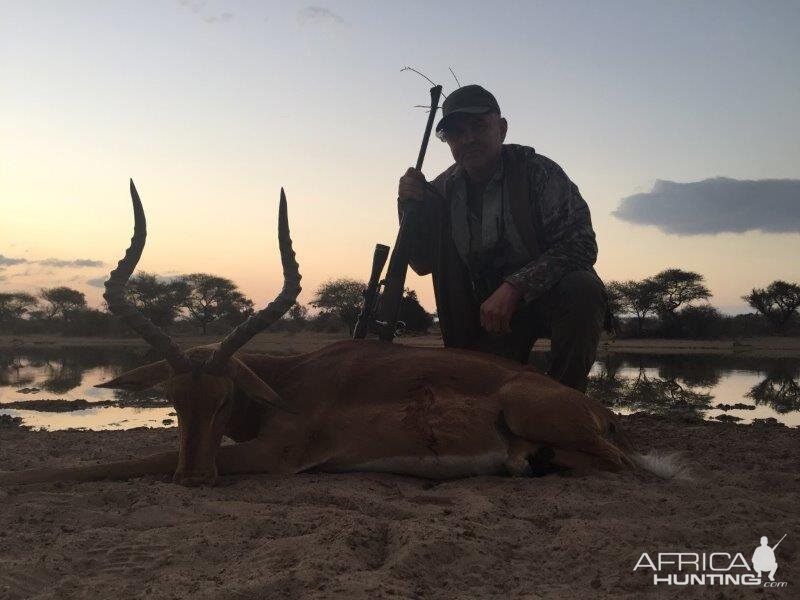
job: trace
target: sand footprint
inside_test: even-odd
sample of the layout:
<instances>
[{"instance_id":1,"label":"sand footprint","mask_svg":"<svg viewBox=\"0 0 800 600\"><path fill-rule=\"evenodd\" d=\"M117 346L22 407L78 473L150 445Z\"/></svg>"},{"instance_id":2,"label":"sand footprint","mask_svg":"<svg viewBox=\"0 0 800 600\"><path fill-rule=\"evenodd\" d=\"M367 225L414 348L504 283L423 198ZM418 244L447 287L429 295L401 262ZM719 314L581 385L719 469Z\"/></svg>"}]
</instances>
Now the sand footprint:
<instances>
[{"instance_id":1,"label":"sand footprint","mask_svg":"<svg viewBox=\"0 0 800 600\"><path fill-rule=\"evenodd\" d=\"M52 578L45 570L31 570L30 565L17 565L6 563L0 563L0 600L13 600L30 598L54 582Z\"/></svg>"},{"instance_id":2,"label":"sand footprint","mask_svg":"<svg viewBox=\"0 0 800 600\"><path fill-rule=\"evenodd\" d=\"M137 574L168 563L171 555L169 546L160 544L121 544L110 548L101 546L92 548L86 551L86 555L97 560L96 574Z\"/></svg>"}]
</instances>

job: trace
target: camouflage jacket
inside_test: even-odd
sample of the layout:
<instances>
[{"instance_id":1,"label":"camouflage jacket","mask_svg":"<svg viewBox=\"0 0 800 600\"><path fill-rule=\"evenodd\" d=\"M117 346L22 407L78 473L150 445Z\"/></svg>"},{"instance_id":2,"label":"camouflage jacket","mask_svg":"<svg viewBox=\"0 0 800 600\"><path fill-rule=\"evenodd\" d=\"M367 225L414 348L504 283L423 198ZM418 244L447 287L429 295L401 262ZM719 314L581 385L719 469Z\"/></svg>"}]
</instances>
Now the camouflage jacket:
<instances>
[{"instance_id":1,"label":"camouflage jacket","mask_svg":"<svg viewBox=\"0 0 800 600\"><path fill-rule=\"evenodd\" d=\"M502 201L509 204L516 228L524 239L529 260L509 274L504 273L503 278L521 291L525 302L536 300L552 288L567 273L577 270L592 271L597 257L597 246L589 209L576 186L555 162L535 152L533 148L515 145L504 145L502 176L506 191ZM463 171L458 165L453 165L434 180L424 201L416 207L419 213L415 220L410 265L420 275L431 273L446 267L441 261L443 238L450 238L457 248L458 217L453 207L457 205L459 189L463 189ZM459 256L459 252L449 252L449 263ZM402 201L399 206L401 218L406 207Z\"/></svg>"}]
</instances>

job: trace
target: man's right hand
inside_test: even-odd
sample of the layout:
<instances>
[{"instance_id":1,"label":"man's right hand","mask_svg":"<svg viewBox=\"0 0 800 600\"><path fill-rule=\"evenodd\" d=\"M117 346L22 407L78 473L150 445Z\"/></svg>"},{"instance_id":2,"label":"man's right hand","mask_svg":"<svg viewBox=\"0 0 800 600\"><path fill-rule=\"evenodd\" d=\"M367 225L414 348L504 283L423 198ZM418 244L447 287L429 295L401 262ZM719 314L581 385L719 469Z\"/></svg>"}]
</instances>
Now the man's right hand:
<instances>
[{"instance_id":1,"label":"man's right hand","mask_svg":"<svg viewBox=\"0 0 800 600\"><path fill-rule=\"evenodd\" d=\"M403 200L407 199L420 201L424 199L425 190L427 183L425 178L422 172L412 167L410 167L403 176L399 179L398 197Z\"/></svg>"}]
</instances>

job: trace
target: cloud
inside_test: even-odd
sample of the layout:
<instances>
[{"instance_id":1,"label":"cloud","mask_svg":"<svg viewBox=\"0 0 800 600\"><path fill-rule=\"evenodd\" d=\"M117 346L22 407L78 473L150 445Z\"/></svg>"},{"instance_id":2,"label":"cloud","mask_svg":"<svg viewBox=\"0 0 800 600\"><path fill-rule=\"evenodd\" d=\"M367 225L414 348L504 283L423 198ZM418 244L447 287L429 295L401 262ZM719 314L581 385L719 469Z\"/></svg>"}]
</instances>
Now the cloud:
<instances>
[{"instance_id":1,"label":"cloud","mask_svg":"<svg viewBox=\"0 0 800 600\"><path fill-rule=\"evenodd\" d=\"M179 4L189 9L194 13L198 13L203 10L203 9L207 3L207 0L180 0Z\"/></svg>"},{"instance_id":2,"label":"cloud","mask_svg":"<svg viewBox=\"0 0 800 600\"><path fill-rule=\"evenodd\" d=\"M58 267L60 268L65 267L81 268L86 267L101 267L105 265L105 263L101 261L86 259L65 260L53 258L43 259L45 260L35 261L45 266Z\"/></svg>"},{"instance_id":3,"label":"cloud","mask_svg":"<svg viewBox=\"0 0 800 600\"><path fill-rule=\"evenodd\" d=\"M106 280L108 279L108 275L87 279L85 283L92 287L103 288ZM163 275L156 274L156 280L163 283L169 283L180 278L181 275L174 271L166 273L175 273L172 275L167 274Z\"/></svg>"},{"instance_id":4,"label":"cloud","mask_svg":"<svg viewBox=\"0 0 800 600\"><path fill-rule=\"evenodd\" d=\"M613 215L621 220L640 225L653 225L665 233L681 235L693 235L714 234L728 232L739 233L756 230L771 233L800 233L800 179L739 180L719 177L695 182L684 183L662 180L656 181L651 192L635 194L622 199Z\"/></svg>"},{"instance_id":5,"label":"cloud","mask_svg":"<svg viewBox=\"0 0 800 600\"><path fill-rule=\"evenodd\" d=\"M346 25L345 20L340 16L329 9L317 6L308 6L297 11L298 20L301 25L312 24L312 25L328 23L338 25Z\"/></svg>"},{"instance_id":6,"label":"cloud","mask_svg":"<svg viewBox=\"0 0 800 600\"><path fill-rule=\"evenodd\" d=\"M27 259L21 258L17 258L7 257L1 254L0 255L0 266L8 266L20 264L25 264L29 262Z\"/></svg>"},{"instance_id":7,"label":"cloud","mask_svg":"<svg viewBox=\"0 0 800 600\"><path fill-rule=\"evenodd\" d=\"M234 18L235 14L228 11L217 14L208 14L207 8L208 4L207 0L179 0L179 4L183 7L189 10L194 14L196 18L202 18L203 21L209 24L222 23L228 22ZM203 16L204 12L207 16Z\"/></svg>"},{"instance_id":8,"label":"cloud","mask_svg":"<svg viewBox=\"0 0 800 600\"><path fill-rule=\"evenodd\" d=\"M229 12L225 12L217 16L209 16L204 19L206 23L223 23L229 21L234 17L234 13Z\"/></svg>"},{"instance_id":9,"label":"cloud","mask_svg":"<svg viewBox=\"0 0 800 600\"><path fill-rule=\"evenodd\" d=\"M92 287L103 288L105 282L108 278L108 276L104 276L100 277L97 277L89 279L84 283Z\"/></svg>"},{"instance_id":10,"label":"cloud","mask_svg":"<svg viewBox=\"0 0 800 600\"><path fill-rule=\"evenodd\" d=\"M38 264L43 266L64 268L69 267L74 268L97 267L105 266L105 262L89 259L82 259L66 260L54 258L49 258L41 260L30 260L23 258L14 258L5 256L0 253L0 267L4 267L23 264L30 265L34 265Z\"/></svg>"}]
</instances>

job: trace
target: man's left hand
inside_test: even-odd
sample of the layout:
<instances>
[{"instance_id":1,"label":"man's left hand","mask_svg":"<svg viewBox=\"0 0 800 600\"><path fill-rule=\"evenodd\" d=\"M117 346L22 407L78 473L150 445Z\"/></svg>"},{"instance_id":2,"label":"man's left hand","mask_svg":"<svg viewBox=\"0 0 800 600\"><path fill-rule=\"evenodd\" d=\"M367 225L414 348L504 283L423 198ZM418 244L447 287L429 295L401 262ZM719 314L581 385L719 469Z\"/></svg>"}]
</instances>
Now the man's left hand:
<instances>
[{"instance_id":1,"label":"man's left hand","mask_svg":"<svg viewBox=\"0 0 800 600\"><path fill-rule=\"evenodd\" d=\"M499 288L480 306L480 318L482 327L488 332L505 333L510 332L510 322L513 314L522 295L520 291L514 286L507 282L503 282Z\"/></svg>"}]
</instances>

